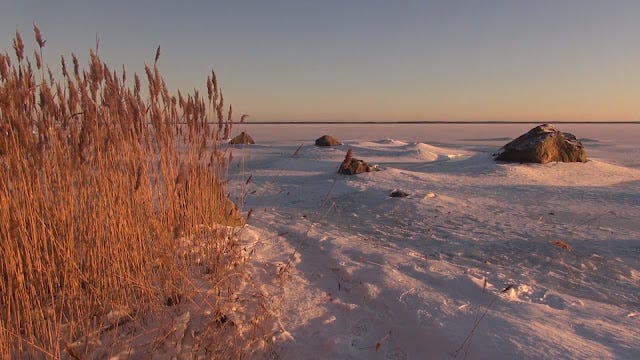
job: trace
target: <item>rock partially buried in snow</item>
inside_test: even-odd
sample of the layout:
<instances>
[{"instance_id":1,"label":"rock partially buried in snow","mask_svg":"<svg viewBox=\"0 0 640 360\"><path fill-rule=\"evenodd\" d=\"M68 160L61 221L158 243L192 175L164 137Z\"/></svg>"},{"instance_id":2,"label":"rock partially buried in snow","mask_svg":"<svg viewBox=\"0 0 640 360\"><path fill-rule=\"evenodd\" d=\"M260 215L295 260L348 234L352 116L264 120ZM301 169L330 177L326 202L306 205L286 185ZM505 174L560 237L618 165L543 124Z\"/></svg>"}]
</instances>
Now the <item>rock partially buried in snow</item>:
<instances>
[{"instance_id":1,"label":"rock partially buried in snow","mask_svg":"<svg viewBox=\"0 0 640 360\"><path fill-rule=\"evenodd\" d=\"M409 196L409 193L403 191L398 189L394 189L389 195L390 197L403 198Z\"/></svg>"},{"instance_id":2,"label":"rock partially buried in snow","mask_svg":"<svg viewBox=\"0 0 640 360\"><path fill-rule=\"evenodd\" d=\"M324 135L319 138L315 140L315 145L318 146L324 147L329 146L335 146L342 145L342 144L339 140L332 136L328 135Z\"/></svg>"},{"instance_id":3,"label":"rock partially buried in snow","mask_svg":"<svg viewBox=\"0 0 640 360\"><path fill-rule=\"evenodd\" d=\"M361 173L366 172L378 171L380 169L376 166L372 166L368 164L362 160L358 159L352 157L352 151L353 150L349 149L337 173L348 175L353 175Z\"/></svg>"},{"instance_id":4,"label":"rock partially buried in snow","mask_svg":"<svg viewBox=\"0 0 640 360\"><path fill-rule=\"evenodd\" d=\"M362 160L358 159L352 159L346 163L344 161L339 170L339 174L352 175L359 174L359 173L376 171L380 170L376 166L372 166L368 164Z\"/></svg>"},{"instance_id":5,"label":"rock partially buried in snow","mask_svg":"<svg viewBox=\"0 0 640 360\"><path fill-rule=\"evenodd\" d=\"M240 134L233 138L230 142L230 144L255 144L254 140L253 139L250 135L245 132L241 132Z\"/></svg>"},{"instance_id":6,"label":"rock partially buried in snow","mask_svg":"<svg viewBox=\"0 0 640 360\"><path fill-rule=\"evenodd\" d=\"M573 134L561 132L551 125L547 124L536 126L536 127L512 141L502 147L495 158L496 161L531 163L568 162L586 162L587 160L585 149L580 141Z\"/></svg>"}]
</instances>

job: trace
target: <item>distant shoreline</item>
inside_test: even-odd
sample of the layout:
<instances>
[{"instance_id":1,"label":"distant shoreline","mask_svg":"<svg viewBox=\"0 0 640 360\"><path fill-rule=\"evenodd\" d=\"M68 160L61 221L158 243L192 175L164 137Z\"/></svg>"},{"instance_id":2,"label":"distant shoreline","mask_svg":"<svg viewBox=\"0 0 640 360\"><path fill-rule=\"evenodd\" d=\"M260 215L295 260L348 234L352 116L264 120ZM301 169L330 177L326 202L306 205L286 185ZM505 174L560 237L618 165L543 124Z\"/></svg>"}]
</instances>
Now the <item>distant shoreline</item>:
<instances>
[{"instance_id":1,"label":"distant shoreline","mask_svg":"<svg viewBox=\"0 0 640 360\"><path fill-rule=\"evenodd\" d=\"M544 123L561 124L640 124L640 121L248 121L241 124L250 125L272 125L285 124L308 125L322 125L326 124L333 125L338 125L343 124L347 125L370 124L540 124Z\"/></svg>"}]
</instances>

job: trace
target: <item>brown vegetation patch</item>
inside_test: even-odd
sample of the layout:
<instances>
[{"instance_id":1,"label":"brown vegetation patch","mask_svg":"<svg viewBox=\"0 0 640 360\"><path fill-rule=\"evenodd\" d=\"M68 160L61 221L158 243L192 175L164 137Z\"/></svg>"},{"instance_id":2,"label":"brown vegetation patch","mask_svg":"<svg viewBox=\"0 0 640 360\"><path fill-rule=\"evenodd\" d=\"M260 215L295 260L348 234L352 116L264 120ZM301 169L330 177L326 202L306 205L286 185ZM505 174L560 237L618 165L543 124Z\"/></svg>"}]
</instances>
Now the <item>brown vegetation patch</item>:
<instances>
[{"instance_id":1,"label":"brown vegetation patch","mask_svg":"<svg viewBox=\"0 0 640 360\"><path fill-rule=\"evenodd\" d=\"M34 52L35 62L24 56L24 45L18 33L14 40L15 59L0 53L0 277L0 358L45 357L89 358L97 345L93 341L106 331L119 331L126 323L108 321L109 315L121 310L128 324L139 324L143 316L186 304L198 294L191 279L196 274L205 274L207 294L206 302L216 309L225 307L227 302L238 301L238 295L231 296L241 283L238 278L246 257L232 227L244 224L241 212L226 196L225 181L230 155L221 143L231 131L231 108L225 120L222 94L213 71L207 82L208 96L170 94L157 66L159 47L152 67L145 66L148 89L143 90L138 74L133 75L133 86L129 86L126 71L114 71L91 50L88 69L81 68L74 54L72 69L68 69L65 58L61 60L63 78L57 81L43 60L42 49L45 43L39 30L34 26L39 49ZM206 340L234 348L223 353L207 352L207 357L241 357L251 333L238 331L218 332ZM209 115L218 119L217 124L208 123Z\"/></svg>"}]
</instances>

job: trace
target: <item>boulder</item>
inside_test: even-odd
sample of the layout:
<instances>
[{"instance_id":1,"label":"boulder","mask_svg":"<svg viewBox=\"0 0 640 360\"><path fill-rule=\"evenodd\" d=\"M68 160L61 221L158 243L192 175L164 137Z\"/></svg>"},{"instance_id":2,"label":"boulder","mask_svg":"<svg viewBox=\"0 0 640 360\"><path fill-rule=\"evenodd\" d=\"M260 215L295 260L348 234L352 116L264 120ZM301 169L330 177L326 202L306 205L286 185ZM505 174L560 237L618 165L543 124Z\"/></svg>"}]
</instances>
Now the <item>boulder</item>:
<instances>
[{"instance_id":1,"label":"boulder","mask_svg":"<svg viewBox=\"0 0 640 360\"><path fill-rule=\"evenodd\" d=\"M353 150L349 149L337 173L348 175L353 175L365 172L370 172L379 170L377 166L372 166L368 164L362 160L358 159L352 157L352 151Z\"/></svg>"},{"instance_id":2,"label":"boulder","mask_svg":"<svg viewBox=\"0 0 640 360\"><path fill-rule=\"evenodd\" d=\"M255 144L255 143L251 136L245 132L241 132L240 134L233 138L230 142L230 144Z\"/></svg>"},{"instance_id":3,"label":"boulder","mask_svg":"<svg viewBox=\"0 0 640 360\"><path fill-rule=\"evenodd\" d=\"M315 140L315 145L318 146L333 146L342 145L342 144L339 140L332 136L328 135L324 135L319 138Z\"/></svg>"},{"instance_id":4,"label":"boulder","mask_svg":"<svg viewBox=\"0 0 640 360\"><path fill-rule=\"evenodd\" d=\"M564 133L558 130L554 126L547 124L536 126L536 127L512 141L502 147L496 155L495 160L499 161L529 163L570 162L586 162L587 160L585 149L580 141L573 135L569 133Z\"/></svg>"}]
</instances>

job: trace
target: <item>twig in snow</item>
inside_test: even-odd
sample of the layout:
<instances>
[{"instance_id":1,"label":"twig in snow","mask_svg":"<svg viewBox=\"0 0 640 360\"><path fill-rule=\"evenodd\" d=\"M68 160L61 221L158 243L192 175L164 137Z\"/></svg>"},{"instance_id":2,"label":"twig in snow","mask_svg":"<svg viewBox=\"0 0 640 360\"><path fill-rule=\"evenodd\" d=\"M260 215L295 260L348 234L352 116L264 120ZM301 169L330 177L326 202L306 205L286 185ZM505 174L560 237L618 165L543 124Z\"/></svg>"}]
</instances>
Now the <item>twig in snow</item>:
<instances>
[{"instance_id":1,"label":"twig in snow","mask_svg":"<svg viewBox=\"0 0 640 360\"><path fill-rule=\"evenodd\" d=\"M560 240L555 240L557 241L553 241L552 244L557 247L561 248L565 250L570 251L572 250L572 247L566 243Z\"/></svg>"},{"instance_id":2,"label":"twig in snow","mask_svg":"<svg viewBox=\"0 0 640 360\"><path fill-rule=\"evenodd\" d=\"M463 359L466 359L471 343L474 334L480 323L485 317L492 306L499 297L502 294L508 291L514 287L513 283L508 285L501 292L496 294L489 304L486 307L484 311L481 315L477 314L475 319L474 324L471 330L460 346L454 351L450 354L456 358L457 358L461 351L465 348Z\"/></svg>"}]
</instances>

